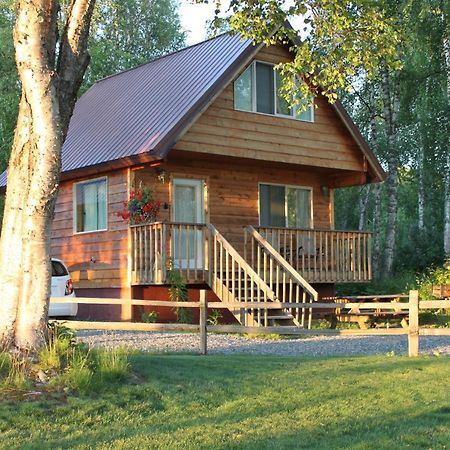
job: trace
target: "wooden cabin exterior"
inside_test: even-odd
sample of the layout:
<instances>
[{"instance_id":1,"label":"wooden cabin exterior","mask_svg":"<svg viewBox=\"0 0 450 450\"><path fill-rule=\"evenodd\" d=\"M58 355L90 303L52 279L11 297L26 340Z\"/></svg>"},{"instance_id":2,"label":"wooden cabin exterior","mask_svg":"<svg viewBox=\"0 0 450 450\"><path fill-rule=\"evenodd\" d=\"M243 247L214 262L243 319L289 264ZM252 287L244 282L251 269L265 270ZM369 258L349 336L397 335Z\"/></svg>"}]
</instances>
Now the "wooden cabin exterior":
<instances>
[{"instance_id":1,"label":"wooden cabin exterior","mask_svg":"<svg viewBox=\"0 0 450 450\"><path fill-rule=\"evenodd\" d=\"M77 106L63 153L63 172L52 231L52 256L63 260L71 271L77 296L164 299L167 295L167 274L170 262L182 273L189 287L210 289L210 298L239 300L241 295L280 301L287 288L298 301L312 300L316 291L328 296L333 292L334 282L370 281L370 233L335 231L333 197L335 188L382 181L384 174L376 159L340 104L331 106L324 98L315 99L308 120L236 108L236 83L253 62L275 64L292 58L287 47L245 45L236 38L222 36L132 70L101 81L83 96ZM156 83L164 83L161 74L173 58L185 58L184 71L189 78L181 93L165 94L170 105L170 95L193 97L189 112L168 124L167 116L161 129L171 131L162 148L145 144L135 153L120 150L131 148L139 133L151 141L163 141L163 132L146 125L146 114L154 120L154 113L137 104L154 86L145 84L135 87L151 67L159 64ZM130 225L117 215L133 189L150 186L162 206L156 224ZM80 314L85 317L101 316L107 319L131 319L134 311L125 307L89 307L80 304ZM228 55L219 75L212 74L216 59L208 65L208 76L216 78L209 84L205 73L191 74L204 59L214 55L219 62L221 51ZM115 99L120 89L112 83L132 83L137 97ZM153 107L157 100L145 97L146 107ZM159 105L161 116L171 115ZM111 121L107 114L117 115L117 122ZM137 70L142 73L127 81ZM126 122L121 130L120 116Z\"/></svg>"}]
</instances>

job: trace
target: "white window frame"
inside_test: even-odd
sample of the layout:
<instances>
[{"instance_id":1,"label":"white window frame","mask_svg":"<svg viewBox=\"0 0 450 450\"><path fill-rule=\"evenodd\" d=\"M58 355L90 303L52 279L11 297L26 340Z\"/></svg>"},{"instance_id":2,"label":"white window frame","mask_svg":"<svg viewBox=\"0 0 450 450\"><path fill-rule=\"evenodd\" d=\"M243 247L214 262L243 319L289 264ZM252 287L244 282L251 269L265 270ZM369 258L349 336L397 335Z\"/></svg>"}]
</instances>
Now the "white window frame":
<instances>
[{"instance_id":1,"label":"white window frame","mask_svg":"<svg viewBox=\"0 0 450 450\"><path fill-rule=\"evenodd\" d=\"M277 93L276 72L274 69L275 65L274 64L259 60L255 60L245 68L234 81L233 84L239 79L242 74L252 66L252 110L250 111L242 109L237 108L235 100L233 97L234 109L239 111L248 112L265 115L266 116L279 117L298 121L308 123L314 123L315 118L314 113L314 99L315 98L311 97L311 103L310 107L311 111L311 120L302 119L297 116L297 106L292 107L293 113L292 115L281 114L277 112ZM272 67L273 71L274 93L274 114L265 113L263 112L257 111L257 99L256 95L257 90L256 85L256 63L264 64ZM234 94L234 88L233 90L233 96Z\"/></svg>"},{"instance_id":2,"label":"white window frame","mask_svg":"<svg viewBox=\"0 0 450 450\"><path fill-rule=\"evenodd\" d=\"M285 188L284 209L285 207L285 228L289 228L288 225L288 188L308 190L310 191L310 215L311 213L310 222L310 228L308 229L314 230L314 222L313 197L314 191L313 187L309 186L297 185L285 184L266 182L262 181L258 183L258 206L259 226L261 226L261 194L260 196L261 189L261 185L280 186Z\"/></svg>"},{"instance_id":3,"label":"white window frame","mask_svg":"<svg viewBox=\"0 0 450 450\"><path fill-rule=\"evenodd\" d=\"M108 176L104 176L73 183L73 234L78 235L92 233L108 231L108 205L109 207L108 201L109 195L108 180ZM81 231L77 231L77 187L84 184L87 184L99 181L101 181L104 180L106 184L106 228L102 229L95 230Z\"/></svg>"}]
</instances>

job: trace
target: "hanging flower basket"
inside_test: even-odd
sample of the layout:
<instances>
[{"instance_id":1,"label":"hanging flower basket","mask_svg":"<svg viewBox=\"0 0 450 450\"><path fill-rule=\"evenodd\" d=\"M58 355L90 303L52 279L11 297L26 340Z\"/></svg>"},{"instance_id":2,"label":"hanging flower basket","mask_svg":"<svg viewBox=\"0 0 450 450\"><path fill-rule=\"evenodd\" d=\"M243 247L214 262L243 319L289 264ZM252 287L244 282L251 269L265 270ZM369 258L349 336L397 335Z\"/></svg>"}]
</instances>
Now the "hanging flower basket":
<instances>
[{"instance_id":1,"label":"hanging flower basket","mask_svg":"<svg viewBox=\"0 0 450 450\"><path fill-rule=\"evenodd\" d=\"M156 221L160 210L160 201L153 199L153 191L147 187L143 187L130 192L130 200L123 202L123 210L117 212L116 216L121 218L126 221L131 225L150 223Z\"/></svg>"}]
</instances>

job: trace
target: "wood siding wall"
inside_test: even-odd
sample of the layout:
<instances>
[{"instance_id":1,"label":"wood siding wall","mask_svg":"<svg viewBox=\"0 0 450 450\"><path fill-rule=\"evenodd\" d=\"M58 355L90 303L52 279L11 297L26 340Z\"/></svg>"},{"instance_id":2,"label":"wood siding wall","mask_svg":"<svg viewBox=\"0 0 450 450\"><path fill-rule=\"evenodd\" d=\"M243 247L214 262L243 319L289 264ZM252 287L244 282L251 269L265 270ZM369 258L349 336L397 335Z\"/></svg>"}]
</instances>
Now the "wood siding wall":
<instances>
[{"instance_id":1,"label":"wood siding wall","mask_svg":"<svg viewBox=\"0 0 450 450\"><path fill-rule=\"evenodd\" d=\"M364 171L363 155L334 110L325 99L319 97L315 101L318 108L314 109L314 123L257 113L237 111L234 108L234 100L233 83L231 83L175 145L174 149L212 154L233 156L342 170ZM255 59L272 63L291 60L289 52L281 46L273 46L260 51Z\"/></svg>"},{"instance_id":2,"label":"wood siding wall","mask_svg":"<svg viewBox=\"0 0 450 450\"><path fill-rule=\"evenodd\" d=\"M320 188L322 180L320 174L306 170L302 171L289 166L218 157L214 159L188 158L188 154L173 152L169 157L168 161L157 168L151 168L134 171L134 182L137 187L140 183L153 187L155 198L168 205L167 209L161 208L160 220L173 220L171 213L171 179L176 178L189 178L205 180L206 186L205 200L206 220L214 225L238 250L242 250L244 233L243 227L249 225L259 225L259 183L270 183L313 187L313 212L314 228L330 229L332 218L329 193L324 195ZM166 179L164 184L157 180L157 171L162 169L166 172Z\"/></svg>"},{"instance_id":3,"label":"wood siding wall","mask_svg":"<svg viewBox=\"0 0 450 450\"><path fill-rule=\"evenodd\" d=\"M155 198L167 204L167 209L161 208L160 220L171 220L171 181L174 177L201 179L205 181L205 197L206 221L215 225L238 250L243 251L243 226L259 224L259 182L313 187L313 228L331 229L333 225L332 190L323 193L320 187L327 184L327 176L364 170L362 154L331 106L323 99L315 100L319 107L314 111L315 121L311 123L262 114L234 111L233 84L229 85L175 145L167 160L156 168L136 168L130 172L135 187L141 182L155 188ZM128 169L108 173L108 231L79 234L73 234L73 181L62 183L57 202L52 234L51 256L63 259L73 276L75 287L83 289L129 288L128 264L129 248L127 223L114 216L128 196ZM255 59L273 63L290 60L289 52L283 47L277 46L262 50ZM157 172L160 168L166 171L165 183L158 180Z\"/></svg>"},{"instance_id":4,"label":"wood siding wall","mask_svg":"<svg viewBox=\"0 0 450 450\"><path fill-rule=\"evenodd\" d=\"M108 231L90 232L77 234L73 233L73 202L74 182L65 182L61 184L55 211L55 218L53 222L51 248L51 257L62 259L69 269L73 278L75 288L114 288L129 287L128 272L128 225L114 214L123 207L123 201L128 198L128 170L122 170L106 174L108 190ZM91 258L95 258L95 263L91 262Z\"/></svg>"}]
</instances>

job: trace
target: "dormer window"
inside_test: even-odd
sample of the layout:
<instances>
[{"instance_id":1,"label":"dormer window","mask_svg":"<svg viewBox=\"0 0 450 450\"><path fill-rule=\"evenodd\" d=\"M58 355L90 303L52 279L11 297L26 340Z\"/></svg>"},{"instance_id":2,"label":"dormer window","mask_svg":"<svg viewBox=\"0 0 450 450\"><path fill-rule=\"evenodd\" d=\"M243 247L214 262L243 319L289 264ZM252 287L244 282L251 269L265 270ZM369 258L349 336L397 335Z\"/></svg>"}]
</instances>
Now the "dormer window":
<instances>
[{"instance_id":1,"label":"dormer window","mask_svg":"<svg viewBox=\"0 0 450 450\"><path fill-rule=\"evenodd\" d=\"M234 106L236 110L248 111L293 118L299 120L313 122L313 102L311 98L308 108L304 110L298 106L290 107L288 103L280 94L280 90L282 83L281 77L272 64L255 61L248 67L234 83Z\"/></svg>"}]
</instances>

